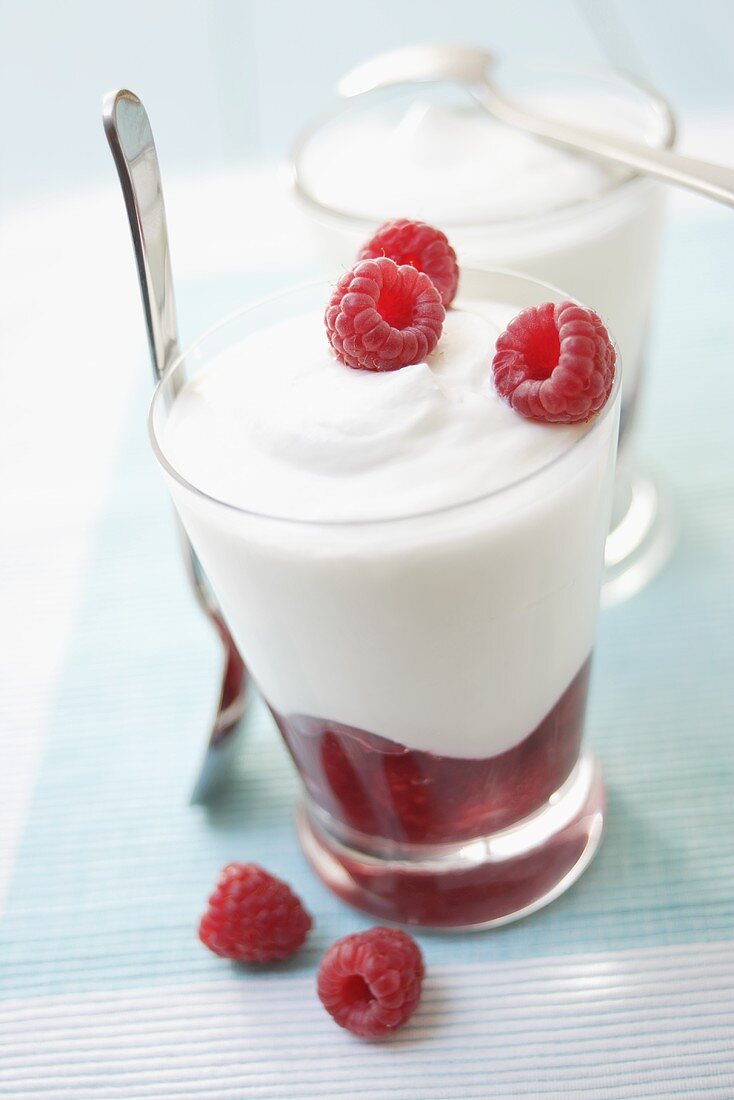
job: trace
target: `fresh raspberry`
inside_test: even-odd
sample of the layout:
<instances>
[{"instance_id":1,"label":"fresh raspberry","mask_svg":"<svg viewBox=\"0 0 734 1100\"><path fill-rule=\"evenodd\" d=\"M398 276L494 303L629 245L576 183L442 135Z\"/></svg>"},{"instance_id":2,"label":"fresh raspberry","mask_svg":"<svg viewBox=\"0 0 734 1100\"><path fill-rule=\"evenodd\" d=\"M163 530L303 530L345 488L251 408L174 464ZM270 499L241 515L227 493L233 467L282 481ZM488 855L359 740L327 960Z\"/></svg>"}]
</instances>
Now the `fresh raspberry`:
<instances>
[{"instance_id":1,"label":"fresh raspberry","mask_svg":"<svg viewBox=\"0 0 734 1100\"><path fill-rule=\"evenodd\" d=\"M540 421L572 423L586 421L604 406L612 389L615 370L615 349L597 313L566 300L560 304L548 303L526 309L513 319L498 339L492 366L497 390L523 417Z\"/></svg>"},{"instance_id":2,"label":"fresh raspberry","mask_svg":"<svg viewBox=\"0 0 734 1100\"><path fill-rule=\"evenodd\" d=\"M347 936L334 943L323 958L318 975L318 994L324 1006L338 1024L362 1038L381 1038L402 1026L411 1016L419 1001L424 970L422 955L416 942L407 933L379 925L367 931Z\"/></svg>"},{"instance_id":3,"label":"fresh raspberry","mask_svg":"<svg viewBox=\"0 0 734 1100\"><path fill-rule=\"evenodd\" d=\"M448 308L456 294L459 276L456 254L444 233L424 222L400 219L384 223L360 252L359 259L368 259L386 256L400 265L407 264L427 274L438 290L444 307Z\"/></svg>"},{"instance_id":4,"label":"fresh raspberry","mask_svg":"<svg viewBox=\"0 0 734 1100\"><path fill-rule=\"evenodd\" d=\"M209 900L209 906L199 925L199 937L204 945L219 956L243 962L266 963L287 958L301 947L313 922L299 899L286 884L255 864L232 863L223 868L217 885Z\"/></svg>"},{"instance_id":5,"label":"fresh raspberry","mask_svg":"<svg viewBox=\"0 0 734 1100\"><path fill-rule=\"evenodd\" d=\"M422 361L434 349L441 333L445 314L439 293L427 275L408 265L398 266L393 260L384 257L359 262L339 280L328 305L325 317L328 338L338 358L349 367L375 371L389 371Z\"/></svg>"}]
</instances>

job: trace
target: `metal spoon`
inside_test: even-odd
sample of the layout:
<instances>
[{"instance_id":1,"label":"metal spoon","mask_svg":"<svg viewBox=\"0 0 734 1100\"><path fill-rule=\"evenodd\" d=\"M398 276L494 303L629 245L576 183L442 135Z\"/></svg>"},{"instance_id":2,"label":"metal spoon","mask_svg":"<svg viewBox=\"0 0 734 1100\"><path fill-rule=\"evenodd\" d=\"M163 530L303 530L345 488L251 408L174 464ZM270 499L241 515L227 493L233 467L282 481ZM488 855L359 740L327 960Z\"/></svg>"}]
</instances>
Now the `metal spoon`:
<instances>
[{"instance_id":1,"label":"metal spoon","mask_svg":"<svg viewBox=\"0 0 734 1100\"><path fill-rule=\"evenodd\" d=\"M491 79L492 54L477 47L442 44L426 44L403 48L378 55L352 70L338 83L341 95L350 97L379 88L398 84L445 80L465 85L476 100L496 118L510 125L550 141L676 184L734 206L734 168L683 156L668 149L657 149L620 137L604 134L538 115L509 101L496 89Z\"/></svg>"},{"instance_id":2,"label":"metal spoon","mask_svg":"<svg viewBox=\"0 0 734 1100\"><path fill-rule=\"evenodd\" d=\"M158 160L149 119L140 99L127 89L109 92L103 102L103 125L120 180L133 242L155 381L159 381L166 368L179 354L176 317L164 201ZM197 601L216 629L225 651L219 701L205 753L191 797L193 804L207 801L229 770L236 732L245 709L248 681L248 675L188 537L179 523L178 527L187 574ZM179 374L173 389L174 396L183 381Z\"/></svg>"}]
</instances>

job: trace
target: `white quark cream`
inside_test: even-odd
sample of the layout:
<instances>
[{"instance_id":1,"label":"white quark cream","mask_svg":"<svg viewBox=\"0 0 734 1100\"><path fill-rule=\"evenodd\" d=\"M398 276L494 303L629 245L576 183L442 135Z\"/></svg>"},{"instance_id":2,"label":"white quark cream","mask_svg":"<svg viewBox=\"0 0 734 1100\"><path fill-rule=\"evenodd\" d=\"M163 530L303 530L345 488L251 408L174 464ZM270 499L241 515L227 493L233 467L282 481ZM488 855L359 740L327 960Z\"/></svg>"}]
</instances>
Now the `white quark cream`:
<instances>
[{"instance_id":1,"label":"white quark cream","mask_svg":"<svg viewBox=\"0 0 734 1100\"><path fill-rule=\"evenodd\" d=\"M427 361L384 374L353 370L337 362L328 346L321 312L297 316L254 333L208 362L175 398L160 444L168 462L198 493L168 477L175 501L242 653L266 699L279 713L308 715L354 726L416 749L461 757L489 757L523 740L548 713L590 654L593 642L616 437L616 409L589 425L546 425L524 420L502 401L493 388L490 368L497 336L518 309L470 301L448 312L440 343Z\"/></svg>"},{"instance_id":2,"label":"white quark cream","mask_svg":"<svg viewBox=\"0 0 734 1100\"><path fill-rule=\"evenodd\" d=\"M388 210L423 219L447 228L457 223L513 220L540 215L599 195L624 176L623 171L607 167L499 123L476 108L464 110L416 100L398 120L370 113L352 118L351 123L317 131L303 149L299 166L302 186L320 202L335 209L382 220Z\"/></svg>"},{"instance_id":3,"label":"white quark cream","mask_svg":"<svg viewBox=\"0 0 734 1100\"><path fill-rule=\"evenodd\" d=\"M217 498L247 510L294 519L337 521L394 518L471 500L529 475L565 451L586 430L584 425L547 425L522 419L500 397L493 386L491 367L496 339L516 310L470 304L468 308L448 310L440 342L427 360L390 373L350 369L337 361L327 341L321 314L307 314L262 330L224 353L179 394L167 427L166 443L171 462L192 483Z\"/></svg>"}]
</instances>

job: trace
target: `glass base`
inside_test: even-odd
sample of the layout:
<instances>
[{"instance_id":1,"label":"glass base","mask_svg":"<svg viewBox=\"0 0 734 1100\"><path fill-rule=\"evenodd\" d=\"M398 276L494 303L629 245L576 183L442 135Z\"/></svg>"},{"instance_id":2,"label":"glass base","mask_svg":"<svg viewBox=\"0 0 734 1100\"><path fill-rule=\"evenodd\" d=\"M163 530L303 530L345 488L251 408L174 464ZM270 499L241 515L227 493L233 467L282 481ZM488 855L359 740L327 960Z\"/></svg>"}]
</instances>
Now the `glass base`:
<instances>
[{"instance_id":1,"label":"glass base","mask_svg":"<svg viewBox=\"0 0 734 1100\"><path fill-rule=\"evenodd\" d=\"M567 780L537 812L504 829L466 842L449 845L398 844L350 831L348 839L338 839L333 822L305 794L295 810L297 831L304 853L323 882L343 900L380 919L440 931L458 931L499 926L535 912L558 897L580 876L595 854L602 835L606 797L601 768L593 755L583 755Z\"/></svg>"},{"instance_id":2,"label":"glass base","mask_svg":"<svg viewBox=\"0 0 734 1100\"><path fill-rule=\"evenodd\" d=\"M605 565L601 598L602 607L608 607L626 600L644 588L666 563L675 545L677 533L674 515L667 497L655 477L648 472L622 461L616 469L611 529L605 545Z\"/></svg>"}]
</instances>

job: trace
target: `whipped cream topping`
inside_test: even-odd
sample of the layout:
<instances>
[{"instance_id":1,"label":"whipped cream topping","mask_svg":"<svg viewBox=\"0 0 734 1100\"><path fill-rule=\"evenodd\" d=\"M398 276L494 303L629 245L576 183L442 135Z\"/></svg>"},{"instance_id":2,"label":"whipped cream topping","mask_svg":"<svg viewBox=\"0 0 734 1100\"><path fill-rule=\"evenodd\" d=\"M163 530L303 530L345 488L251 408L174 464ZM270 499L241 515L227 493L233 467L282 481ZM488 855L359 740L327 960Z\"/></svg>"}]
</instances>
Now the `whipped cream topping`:
<instances>
[{"instance_id":1,"label":"whipped cream topping","mask_svg":"<svg viewBox=\"0 0 734 1100\"><path fill-rule=\"evenodd\" d=\"M208 362L177 396L162 428L162 450L184 478L217 499L270 515L344 520L413 515L387 523L290 523L222 506L168 478L173 498L249 669L266 699L281 715L302 714L361 728L410 748L463 758L493 757L523 740L552 709L590 654L594 636L604 542L608 528L617 417L609 414L586 425L546 425L523 420L493 390L490 367L496 335L518 310L481 300L449 311L440 344L427 362L381 375L350 369L331 357L320 311L262 329ZM440 507L480 496L462 508Z\"/></svg>"},{"instance_id":2,"label":"whipped cream topping","mask_svg":"<svg viewBox=\"0 0 734 1100\"><path fill-rule=\"evenodd\" d=\"M207 365L178 395L166 427L164 449L170 461L191 484L216 498L246 510L293 519L332 521L366 520L416 514L473 499L509 485L545 466L568 448L588 429L586 425L550 425L524 420L499 397L493 385L491 367L497 337L517 311L506 306L472 302L448 311L437 349L424 361L390 373L353 370L337 361L328 345L320 312L301 315L254 333Z\"/></svg>"},{"instance_id":3,"label":"whipped cream topping","mask_svg":"<svg viewBox=\"0 0 734 1100\"><path fill-rule=\"evenodd\" d=\"M599 195L626 174L622 169L603 165L499 123L477 107L453 107L417 100L397 119L379 111L363 114L352 112L316 131L305 145L299 159L299 173L303 187L322 204L368 218L382 219L389 216L418 217L446 228L454 222L502 221L538 215ZM632 135L639 135L640 120L621 115L623 104L598 100L591 104L575 101L556 103L546 96L539 108L543 113Z\"/></svg>"}]
</instances>

